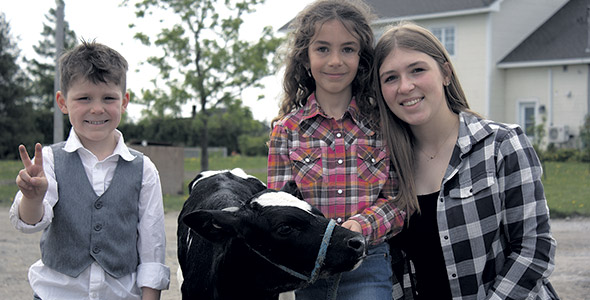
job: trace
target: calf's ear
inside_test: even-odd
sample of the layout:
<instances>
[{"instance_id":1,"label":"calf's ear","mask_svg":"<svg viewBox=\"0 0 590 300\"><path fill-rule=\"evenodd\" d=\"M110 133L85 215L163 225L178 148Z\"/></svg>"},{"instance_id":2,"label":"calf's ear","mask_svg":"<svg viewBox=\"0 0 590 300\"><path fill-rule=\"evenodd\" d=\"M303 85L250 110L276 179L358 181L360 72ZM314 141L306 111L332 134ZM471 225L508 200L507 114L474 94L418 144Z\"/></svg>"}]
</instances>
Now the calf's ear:
<instances>
[{"instance_id":1,"label":"calf's ear","mask_svg":"<svg viewBox=\"0 0 590 300\"><path fill-rule=\"evenodd\" d=\"M303 197L295 181L294 180L290 180L279 190L290 194L296 197L301 200L303 200Z\"/></svg>"},{"instance_id":2,"label":"calf's ear","mask_svg":"<svg viewBox=\"0 0 590 300\"><path fill-rule=\"evenodd\" d=\"M237 233L236 229L239 223L239 219L231 212L215 210L198 210L186 215L181 219L183 223L203 237L213 242L223 242L231 238L235 237Z\"/></svg>"},{"instance_id":3,"label":"calf's ear","mask_svg":"<svg viewBox=\"0 0 590 300\"><path fill-rule=\"evenodd\" d=\"M193 186L196 181L203 177L204 176L200 173L192 180L191 181L188 185L188 194L190 195L192 191Z\"/></svg>"}]
</instances>

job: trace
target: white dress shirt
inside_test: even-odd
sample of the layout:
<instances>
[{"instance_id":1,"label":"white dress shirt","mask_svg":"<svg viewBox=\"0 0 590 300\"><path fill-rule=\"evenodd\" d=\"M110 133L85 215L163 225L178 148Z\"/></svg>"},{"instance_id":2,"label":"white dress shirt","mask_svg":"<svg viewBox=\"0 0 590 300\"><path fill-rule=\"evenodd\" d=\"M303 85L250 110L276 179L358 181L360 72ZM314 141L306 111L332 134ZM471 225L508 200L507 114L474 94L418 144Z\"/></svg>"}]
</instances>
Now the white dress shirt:
<instances>
[{"instance_id":1,"label":"white dress shirt","mask_svg":"<svg viewBox=\"0 0 590 300\"><path fill-rule=\"evenodd\" d=\"M138 204L139 214L137 247L139 259L139 264L135 272L117 279L106 273L98 263L94 262L76 278L58 272L46 266L39 260L29 268L29 281L34 292L43 300L62 299L141 299L141 287L147 287L158 290L168 289L170 278L169 267L164 264L166 247L163 205L160 178L156 167L148 157L144 156L142 187ZM120 131L116 130L118 142L112 154L101 161L82 145L74 130L72 129L64 147L65 152L78 152L89 181L97 195L102 195L109 186L114 174L119 156L130 162L136 157L129 152ZM43 201L44 213L42 220L34 225L26 224L20 219L18 209L22 196L21 191L17 193L9 214L11 222L16 229L25 233L31 233L43 230L51 224L53 217L53 207L58 201L57 183L55 178L53 150L47 146L43 148L43 168L48 181L48 189Z\"/></svg>"}]
</instances>

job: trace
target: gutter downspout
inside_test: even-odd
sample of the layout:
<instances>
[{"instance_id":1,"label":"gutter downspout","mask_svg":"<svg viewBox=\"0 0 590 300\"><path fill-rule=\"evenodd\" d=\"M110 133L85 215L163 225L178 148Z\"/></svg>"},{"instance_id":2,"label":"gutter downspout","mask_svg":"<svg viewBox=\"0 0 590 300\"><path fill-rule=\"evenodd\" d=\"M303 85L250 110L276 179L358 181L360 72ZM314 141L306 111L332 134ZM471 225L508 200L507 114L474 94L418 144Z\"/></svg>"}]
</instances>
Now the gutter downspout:
<instances>
[{"instance_id":1,"label":"gutter downspout","mask_svg":"<svg viewBox=\"0 0 590 300\"><path fill-rule=\"evenodd\" d=\"M549 126L553 126L553 106L554 102L553 85L553 68L549 66L548 71L548 112L547 110L548 120Z\"/></svg>"},{"instance_id":2,"label":"gutter downspout","mask_svg":"<svg viewBox=\"0 0 590 300\"><path fill-rule=\"evenodd\" d=\"M486 64L485 69L486 77L484 82L485 108L485 116L490 119L498 119L498 116L492 116L491 99L491 86L493 78L492 68L496 67L492 63L492 36L493 32L492 27L492 17L491 12L487 14L486 43L487 52L486 55Z\"/></svg>"}]
</instances>

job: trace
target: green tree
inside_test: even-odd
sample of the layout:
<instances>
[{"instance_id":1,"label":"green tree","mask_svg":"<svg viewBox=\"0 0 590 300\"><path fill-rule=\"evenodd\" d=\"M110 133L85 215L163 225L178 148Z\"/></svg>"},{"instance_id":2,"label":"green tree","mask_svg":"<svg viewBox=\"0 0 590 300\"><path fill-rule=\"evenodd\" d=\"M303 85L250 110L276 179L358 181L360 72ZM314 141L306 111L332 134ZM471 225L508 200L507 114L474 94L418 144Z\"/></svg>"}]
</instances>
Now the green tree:
<instances>
[{"instance_id":1,"label":"green tree","mask_svg":"<svg viewBox=\"0 0 590 300\"><path fill-rule=\"evenodd\" d=\"M203 0L144 0L135 4L137 18L144 18L164 11L173 13L179 19L172 21L168 17L166 21L175 24L168 28L163 28L153 41L146 33L137 33L135 37L147 46L154 45L162 49L161 55L149 57L148 62L160 70L161 80L165 82L165 90L154 80L154 90L142 90L140 97L153 114L162 116L169 112L174 115L179 116L183 104L194 103L199 106L197 117L202 124L200 136L200 145L202 149L201 170L208 170L209 122L211 109L233 102L246 87L261 87L260 80L276 71L274 54L282 39L274 37L271 27L265 28L256 42L241 41L239 34L245 14L253 12L255 6L264 2L264 0L227 0L223 1Z\"/></svg>"},{"instance_id":2,"label":"green tree","mask_svg":"<svg viewBox=\"0 0 590 300\"><path fill-rule=\"evenodd\" d=\"M17 62L20 52L13 40L10 31L10 26L4 14L0 12L0 129L0 158L7 159L13 159L17 157L17 146L22 143L30 147L40 136L34 125L35 121L32 112L32 104L25 102L30 84L29 80Z\"/></svg>"},{"instance_id":3,"label":"green tree","mask_svg":"<svg viewBox=\"0 0 590 300\"><path fill-rule=\"evenodd\" d=\"M42 38L33 48L38 57L31 59L24 58L23 60L27 65L27 71L33 83L30 87L30 95L27 100L33 104L35 117L36 126L42 134L42 139L38 141L46 144L53 143L53 114L55 97L54 86L56 53L55 34L57 15L55 8L50 8L49 12L45 16L46 22L43 23ZM69 28L68 22L64 20L64 50L73 48L77 43L77 38L75 32ZM64 114L63 118L64 130L64 136L67 136L71 127L68 118ZM63 0L60 0L63 4Z\"/></svg>"},{"instance_id":4,"label":"green tree","mask_svg":"<svg viewBox=\"0 0 590 300\"><path fill-rule=\"evenodd\" d=\"M243 153L240 144L240 136L244 135L249 136L255 136L264 135L268 138L268 129L260 122L254 119L252 113L248 107L244 107L241 101L237 100L227 104L225 108L212 115L209 125L210 136L212 137L212 142L211 146L226 147L229 153L234 153L239 152L245 155L249 155L252 153Z\"/></svg>"},{"instance_id":5,"label":"green tree","mask_svg":"<svg viewBox=\"0 0 590 300\"><path fill-rule=\"evenodd\" d=\"M57 17L55 8L51 8L45 16L46 22L43 23L42 38L33 48L39 58L27 59L26 57L24 60L27 65L27 71L33 82L31 89L31 98L35 105L43 109L47 109L52 110L55 99L54 88L56 50L55 39L55 32ZM68 22L64 20L64 50L70 49L77 45L77 38L75 32L69 28ZM63 4L63 0L60 0Z\"/></svg>"}]
</instances>

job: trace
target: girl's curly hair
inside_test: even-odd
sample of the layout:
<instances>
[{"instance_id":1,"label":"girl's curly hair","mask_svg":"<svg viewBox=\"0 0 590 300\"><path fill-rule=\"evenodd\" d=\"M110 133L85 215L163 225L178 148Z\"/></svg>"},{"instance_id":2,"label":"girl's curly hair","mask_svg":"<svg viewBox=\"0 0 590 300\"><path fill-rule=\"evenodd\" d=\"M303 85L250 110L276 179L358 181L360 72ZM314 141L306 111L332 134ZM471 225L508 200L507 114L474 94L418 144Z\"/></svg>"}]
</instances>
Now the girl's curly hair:
<instances>
[{"instance_id":1,"label":"girl's curly hair","mask_svg":"<svg viewBox=\"0 0 590 300\"><path fill-rule=\"evenodd\" d=\"M286 61L283 84L283 95L278 116L271 122L271 126L285 115L305 105L308 98L315 90L315 80L307 69L309 62L308 50L317 29L326 22L333 20L339 20L352 35L358 38L361 48L359 53L360 59L357 73L352 83L352 92L362 113L368 116L372 114L371 110L377 109L372 97L371 72L373 57L374 36L370 24L374 17L368 5L361 1L351 0L318 0L308 6L298 14L289 27L293 31L289 32L289 46Z\"/></svg>"}]
</instances>

